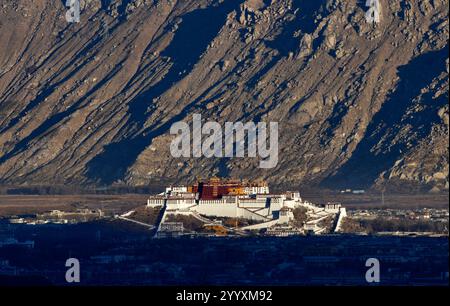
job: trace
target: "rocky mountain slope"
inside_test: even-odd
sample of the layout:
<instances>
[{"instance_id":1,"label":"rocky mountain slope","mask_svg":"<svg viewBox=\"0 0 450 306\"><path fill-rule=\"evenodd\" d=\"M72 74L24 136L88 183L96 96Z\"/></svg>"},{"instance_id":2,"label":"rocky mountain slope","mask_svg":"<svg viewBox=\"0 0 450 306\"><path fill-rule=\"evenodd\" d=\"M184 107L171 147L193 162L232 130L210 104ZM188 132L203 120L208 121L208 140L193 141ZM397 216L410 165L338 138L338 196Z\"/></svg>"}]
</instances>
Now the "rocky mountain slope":
<instances>
[{"instance_id":1,"label":"rocky mountain slope","mask_svg":"<svg viewBox=\"0 0 450 306\"><path fill-rule=\"evenodd\" d=\"M65 1L29 0L0 0L0 182L4 184L100 184L125 183L139 185L160 182L192 181L198 176L216 175L247 178L264 178L274 184L364 188L382 184L421 186L428 190L448 190L449 153L448 56L448 0L381 0L381 22L373 25L365 20L365 1L343 0L81 0L81 23L67 23ZM223 123L227 121L279 121L279 163L274 169L260 169L256 158L173 158L169 152L171 123L182 120L190 121L193 113L201 113L203 118Z\"/></svg>"}]
</instances>

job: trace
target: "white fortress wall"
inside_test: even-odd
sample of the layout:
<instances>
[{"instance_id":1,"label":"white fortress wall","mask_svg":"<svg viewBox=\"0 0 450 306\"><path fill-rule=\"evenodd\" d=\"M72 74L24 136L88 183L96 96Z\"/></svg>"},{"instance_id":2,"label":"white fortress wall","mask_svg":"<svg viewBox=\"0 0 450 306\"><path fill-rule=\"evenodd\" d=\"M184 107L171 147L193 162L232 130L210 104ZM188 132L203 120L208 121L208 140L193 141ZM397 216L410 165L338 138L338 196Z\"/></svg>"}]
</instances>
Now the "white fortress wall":
<instances>
[{"instance_id":1,"label":"white fortress wall","mask_svg":"<svg viewBox=\"0 0 450 306\"><path fill-rule=\"evenodd\" d=\"M210 216L223 217L230 217L234 218L238 217L238 209L237 204L231 204L227 203L215 204L201 203L199 204L191 207L190 209L204 215ZM204 201L199 201L202 202Z\"/></svg>"},{"instance_id":2,"label":"white fortress wall","mask_svg":"<svg viewBox=\"0 0 450 306\"><path fill-rule=\"evenodd\" d=\"M298 206L300 205L298 201L292 200L284 200L284 206L294 209Z\"/></svg>"},{"instance_id":3,"label":"white fortress wall","mask_svg":"<svg viewBox=\"0 0 450 306\"><path fill-rule=\"evenodd\" d=\"M159 198L150 198L148 199L147 200L147 205L148 207L152 207L163 206L165 203L165 199Z\"/></svg>"},{"instance_id":4,"label":"white fortress wall","mask_svg":"<svg viewBox=\"0 0 450 306\"><path fill-rule=\"evenodd\" d=\"M281 198L272 198L274 199L270 199L269 213L272 214L274 214L272 213L278 211L283 207L284 203L284 200Z\"/></svg>"},{"instance_id":5,"label":"white fortress wall","mask_svg":"<svg viewBox=\"0 0 450 306\"><path fill-rule=\"evenodd\" d=\"M167 209L170 210L179 210L188 209L191 207L196 205L195 200L193 199L167 199L166 204Z\"/></svg>"},{"instance_id":6,"label":"white fortress wall","mask_svg":"<svg viewBox=\"0 0 450 306\"><path fill-rule=\"evenodd\" d=\"M251 225L240 228L242 230L257 230L271 227L277 224L278 222L278 220L272 220L270 221L258 224Z\"/></svg>"},{"instance_id":7,"label":"white fortress wall","mask_svg":"<svg viewBox=\"0 0 450 306\"><path fill-rule=\"evenodd\" d=\"M241 200L243 199L239 200L239 207L246 208L264 208L268 206L266 200Z\"/></svg>"},{"instance_id":8,"label":"white fortress wall","mask_svg":"<svg viewBox=\"0 0 450 306\"><path fill-rule=\"evenodd\" d=\"M346 209L345 207L341 207L339 211L338 219L336 224L335 231L336 232L337 232L341 231L341 227L342 225L343 219L347 216Z\"/></svg>"},{"instance_id":9,"label":"white fortress wall","mask_svg":"<svg viewBox=\"0 0 450 306\"><path fill-rule=\"evenodd\" d=\"M251 211L246 209L240 208L238 211L238 217L247 219L252 220L263 221L267 221L267 218L266 218L258 213L255 213Z\"/></svg>"},{"instance_id":10,"label":"white fortress wall","mask_svg":"<svg viewBox=\"0 0 450 306\"><path fill-rule=\"evenodd\" d=\"M179 210L175 210L177 211L169 211L168 214L171 215L179 215L188 216L192 215L192 212L188 210L189 211L183 210L185 211Z\"/></svg>"},{"instance_id":11,"label":"white fortress wall","mask_svg":"<svg viewBox=\"0 0 450 306\"><path fill-rule=\"evenodd\" d=\"M250 210L261 215L270 217L270 218L272 217L272 213L269 208L264 208L262 209L248 209Z\"/></svg>"},{"instance_id":12,"label":"white fortress wall","mask_svg":"<svg viewBox=\"0 0 450 306\"><path fill-rule=\"evenodd\" d=\"M263 221L267 220L264 215L260 215L249 210L243 208L239 208L237 204L230 204L226 203L218 204L212 204L202 203L191 207L189 209L206 216L224 217L237 218L244 218L254 220Z\"/></svg>"}]
</instances>

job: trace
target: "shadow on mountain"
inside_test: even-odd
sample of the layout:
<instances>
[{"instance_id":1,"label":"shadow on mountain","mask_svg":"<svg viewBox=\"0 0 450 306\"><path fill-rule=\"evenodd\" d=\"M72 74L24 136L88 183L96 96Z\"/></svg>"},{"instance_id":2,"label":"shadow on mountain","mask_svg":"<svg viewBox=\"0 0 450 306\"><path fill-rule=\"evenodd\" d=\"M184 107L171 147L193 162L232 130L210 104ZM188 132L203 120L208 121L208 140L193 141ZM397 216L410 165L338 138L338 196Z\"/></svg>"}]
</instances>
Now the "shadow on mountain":
<instances>
[{"instance_id":1,"label":"shadow on mountain","mask_svg":"<svg viewBox=\"0 0 450 306\"><path fill-rule=\"evenodd\" d=\"M148 108L152 106L153 99L160 96L182 79L190 72L202 53L206 50L208 45L216 36L225 23L228 13L238 8L242 1L227 1L217 6L199 9L182 16L182 20L171 43L159 56L171 58L172 65L162 80L135 98L129 105L129 112L130 116L127 125L142 130L148 116ZM168 131L172 123L184 119L191 105L175 116L155 129L151 127L143 131L137 136L104 146L104 151L88 163L87 170L87 175L90 179L108 184L112 183L117 180L123 178L129 166L133 164L137 157L145 148L151 144L152 139ZM161 122L154 122L154 127Z\"/></svg>"},{"instance_id":2,"label":"shadow on mountain","mask_svg":"<svg viewBox=\"0 0 450 306\"><path fill-rule=\"evenodd\" d=\"M121 67L122 61L116 65L116 66L105 78L100 81L81 98L65 110L61 112L52 115L42 123L27 136L17 143L11 151L0 157L0 164L12 157L26 150L27 148L33 140L38 138L48 132L59 123L63 121L76 111L92 94L107 83ZM48 88L33 101L31 103L32 107L28 106L20 113L25 115L27 110L32 108L40 103L57 88L58 85L53 85ZM63 80L57 84L63 84ZM68 75L65 79L69 79Z\"/></svg>"},{"instance_id":3,"label":"shadow on mountain","mask_svg":"<svg viewBox=\"0 0 450 306\"><path fill-rule=\"evenodd\" d=\"M421 89L430 84L434 78L440 74L445 66L449 51L448 47L421 55L399 68L398 74L400 81L395 91L391 94L368 126L365 136L358 145L351 157L338 171L335 175L330 176L322 182L323 187L340 188L368 188L382 172L392 167L401 154L408 150L407 143L409 142L413 146L417 144L418 139L422 139L430 133L433 123L440 120L437 113L439 108L448 103L448 97L442 96L437 99L433 99L431 94L424 94L420 103L424 108L419 112L415 112L413 116L403 118L415 97L419 96ZM411 126L407 140L399 141L395 139L404 126Z\"/></svg>"},{"instance_id":4,"label":"shadow on mountain","mask_svg":"<svg viewBox=\"0 0 450 306\"><path fill-rule=\"evenodd\" d=\"M319 12L322 12L323 6L326 2L326 0L316 0L312 1L306 0L292 2L292 11L294 12L298 10L293 20L287 22L283 27L281 32L274 40L265 42L267 46L278 51L278 55L271 59L271 61L249 80L248 85L252 87L256 85L261 78L276 65L281 58L287 56L291 52L295 53L298 51L301 37L306 34L311 34L316 29L315 18ZM294 37L296 32L300 33L298 37Z\"/></svg>"},{"instance_id":5,"label":"shadow on mountain","mask_svg":"<svg viewBox=\"0 0 450 306\"><path fill-rule=\"evenodd\" d=\"M314 33L317 25L314 21L318 13L323 13L323 5L327 2L324 0L317 0L313 1L305 0L302 1L293 1L292 6L292 11L298 11L293 20L286 23L282 30L281 34L277 36L275 40L268 42L269 47L276 49L283 55L287 55L290 51L294 52L298 49L301 37L296 37L294 36L296 32L300 31L301 35Z\"/></svg>"}]
</instances>

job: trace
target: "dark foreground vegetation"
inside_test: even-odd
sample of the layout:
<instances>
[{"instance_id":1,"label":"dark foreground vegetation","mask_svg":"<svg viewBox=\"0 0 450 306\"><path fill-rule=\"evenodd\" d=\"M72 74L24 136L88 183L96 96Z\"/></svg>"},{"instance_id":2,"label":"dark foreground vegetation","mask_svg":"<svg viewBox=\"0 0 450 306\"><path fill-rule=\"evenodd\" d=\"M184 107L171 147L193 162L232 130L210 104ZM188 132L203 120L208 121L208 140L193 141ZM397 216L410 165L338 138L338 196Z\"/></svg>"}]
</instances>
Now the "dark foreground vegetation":
<instances>
[{"instance_id":1,"label":"dark foreground vegetation","mask_svg":"<svg viewBox=\"0 0 450 306\"><path fill-rule=\"evenodd\" d=\"M6 284L31 283L66 285L65 276L66 270L65 263L68 258L76 258L80 261L81 285L294 285L365 285L366 259L374 257L380 261L381 273L381 285L448 285L448 238L358 236L348 235L314 236L283 238L224 238L188 238L152 239L149 230L128 222L97 221L74 225L45 225L31 226L0 223L0 235L13 235L20 241L33 240L35 247L5 246L0 247L0 264L11 266L17 275L4 278Z\"/></svg>"},{"instance_id":2,"label":"dark foreground vegetation","mask_svg":"<svg viewBox=\"0 0 450 306\"><path fill-rule=\"evenodd\" d=\"M381 232L431 232L435 233L448 234L448 222L433 222L426 220L413 220L405 218L399 219L378 218L371 220L359 220L348 218L343 222L343 232L352 233L362 232L370 234Z\"/></svg>"}]
</instances>

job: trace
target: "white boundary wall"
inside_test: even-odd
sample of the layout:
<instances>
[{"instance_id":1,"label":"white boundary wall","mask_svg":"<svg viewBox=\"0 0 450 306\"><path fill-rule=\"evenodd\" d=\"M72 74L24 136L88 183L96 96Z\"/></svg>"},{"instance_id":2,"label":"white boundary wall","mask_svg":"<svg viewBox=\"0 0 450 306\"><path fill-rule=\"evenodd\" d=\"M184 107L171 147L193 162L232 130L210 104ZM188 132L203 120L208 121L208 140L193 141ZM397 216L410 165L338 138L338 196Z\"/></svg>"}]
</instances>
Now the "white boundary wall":
<instances>
[{"instance_id":1,"label":"white boundary wall","mask_svg":"<svg viewBox=\"0 0 450 306\"><path fill-rule=\"evenodd\" d=\"M204 215L210 216L223 217L238 217L238 209L236 204L197 204L199 205L192 206L191 209L192 210Z\"/></svg>"},{"instance_id":2,"label":"white boundary wall","mask_svg":"<svg viewBox=\"0 0 450 306\"><path fill-rule=\"evenodd\" d=\"M240 218L244 218L248 219L265 221L269 219L259 215L258 214L246 209L238 207L238 204L199 204L194 206L190 207L190 209L200 214L208 216L223 217ZM268 217L271 218L271 216Z\"/></svg>"}]
</instances>

